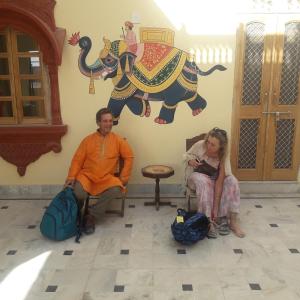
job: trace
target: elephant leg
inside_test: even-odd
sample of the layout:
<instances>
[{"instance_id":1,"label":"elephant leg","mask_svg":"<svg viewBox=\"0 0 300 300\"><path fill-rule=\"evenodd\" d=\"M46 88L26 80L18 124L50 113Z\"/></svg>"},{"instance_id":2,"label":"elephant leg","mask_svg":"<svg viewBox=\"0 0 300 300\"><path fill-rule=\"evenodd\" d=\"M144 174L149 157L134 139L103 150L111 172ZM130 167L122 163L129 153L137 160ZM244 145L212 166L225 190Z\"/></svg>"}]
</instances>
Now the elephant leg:
<instances>
[{"instance_id":1,"label":"elephant leg","mask_svg":"<svg viewBox=\"0 0 300 300\"><path fill-rule=\"evenodd\" d=\"M177 107L177 102L175 105L173 100L172 103L168 103L166 100L164 103L163 101L162 107L160 111L160 113L158 117L156 117L154 121L159 124L165 124L172 123L174 119L174 115Z\"/></svg>"},{"instance_id":2,"label":"elephant leg","mask_svg":"<svg viewBox=\"0 0 300 300\"><path fill-rule=\"evenodd\" d=\"M174 82L171 86L157 95L157 99L158 98L165 102L163 102L158 118L157 116L154 121L159 124L166 124L171 123L173 122L177 104L183 100L186 94L186 90L177 82Z\"/></svg>"},{"instance_id":3,"label":"elephant leg","mask_svg":"<svg viewBox=\"0 0 300 300\"><path fill-rule=\"evenodd\" d=\"M133 113L142 117L144 116L149 117L150 115L151 110L150 105L148 100L141 99L136 97L131 97L126 100L126 104L132 113Z\"/></svg>"},{"instance_id":4,"label":"elephant leg","mask_svg":"<svg viewBox=\"0 0 300 300\"><path fill-rule=\"evenodd\" d=\"M126 103L126 100L115 100L117 99L110 98L107 108L112 112L113 118L113 124L116 125L118 124L118 120L119 120L121 112L122 112L123 108Z\"/></svg>"},{"instance_id":5,"label":"elephant leg","mask_svg":"<svg viewBox=\"0 0 300 300\"><path fill-rule=\"evenodd\" d=\"M184 99L184 100L189 106L192 110L192 112L193 116L195 116L202 112L205 108L207 104L206 100L203 98L197 93L193 94L195 95L188 95L188 98Z\"/></svg>"},{"instance_id":6,"label":"elephant leg","mask_svg":"<svg viewBox=\"0 0 300 300\"><path fill-rule=\"evenodd\" d=\"M146 109L145 114L146 117L149 117L151 113L151 108L150 104L148 100L145 100Z\"/></svg>"},{"instance_id":7,"label":"elephant leg","mask_svg":"<svg viewBox=\"0 0 300 300\"><path fill-rule=\"evenodd\" d=\"M142 100L135 97L131 97L126 100L126 104L131 112L136 115L141 116L144 114L144 110L145 110L143 101Z\"/></svg>"},{"instance_id":8,"label":"elephant leg","mask_svg":"<svg viewBox=\"0 0 300 300\"><path fill-rule=\"evenodd\" d=\"M149 93L144 93L144 94L142 98L143 102L144 101L146 107L144 116L149 117L151 113L151 107L149 101L148 102Z\"/></svg>"}]
</instances>

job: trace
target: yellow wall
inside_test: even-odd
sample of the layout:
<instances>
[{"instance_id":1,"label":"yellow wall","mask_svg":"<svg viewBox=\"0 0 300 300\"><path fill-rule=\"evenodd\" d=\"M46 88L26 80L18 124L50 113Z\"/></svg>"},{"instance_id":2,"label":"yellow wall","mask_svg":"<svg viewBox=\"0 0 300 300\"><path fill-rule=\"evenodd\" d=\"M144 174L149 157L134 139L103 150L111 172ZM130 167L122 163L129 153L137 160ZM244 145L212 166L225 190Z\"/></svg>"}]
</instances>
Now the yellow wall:
<instances>
[{"instance_id":1,"label":"yellow wall","mask_svg":"<svg viewBox=\"0 0 300 300\"><path fill-rule=\"evenodd\" d=\"M69 126L68 133L62 140L62 152L58 153L50 152L28 166L25 177L20 177L17 172L16 167L0 158L0 183L4 185L55 184L60 184L64 182L72 156L81 139L96 129L95 120L95 114L98 109L107 105L113 86L111 80L104 81L100 80L95 81L96 95L88 95L89 79L80 74L77 63L80 48L68 45L67 40L73 32L80 31L81 36L87 35L92 39L93 45L88 60L89 64L94 62L103 46L102 37L107 37L112 41L120 38L121 28L126 20L137 18L141 21L134 29L138 36L138 26L167 27L175 30L175 46L188 51L191 48L217 48L224 47L231 50L233 61L224 63L228 70L224 72L216 72L206 77L199 77L198 91L201 96L207 99L208 105L200 116L193 117L190 109L186 103L179 103L175 116L175 121L168 125L157 125L153 120L158 115L162 102L151 102L152 113L148 119L133 115L126 107L123 112L118 126L114 127L114 131L126 137L133 148L136 156L131 183L153 183L150 179L143 178L140 171L143 166L155 163L166 164L175 168L175 175L169 179L165 179L163 183L180 183L182 175L182 155L185 150L185 139L206 131L216 126L226 129L230 132L231 122L234 62L235 34L234 30L230 33L206 36L205 34L189 35L184 28L177 30L166 15L153 0L110 1L92 0L87 1L75 0L57 0L55 10L56 26L67 29L67 36L63 53L62 64L59 69L59 79L61 106L63 122ZM216 63L200 63L199 68L206 70ZM199 17L199 23L195 19L195 28L205 29ZM188 10L182 0L182 16ZM220 22L214 20L221 30ZM207 24L207 32L211 24Z\"/></svg>"}]
</instances>

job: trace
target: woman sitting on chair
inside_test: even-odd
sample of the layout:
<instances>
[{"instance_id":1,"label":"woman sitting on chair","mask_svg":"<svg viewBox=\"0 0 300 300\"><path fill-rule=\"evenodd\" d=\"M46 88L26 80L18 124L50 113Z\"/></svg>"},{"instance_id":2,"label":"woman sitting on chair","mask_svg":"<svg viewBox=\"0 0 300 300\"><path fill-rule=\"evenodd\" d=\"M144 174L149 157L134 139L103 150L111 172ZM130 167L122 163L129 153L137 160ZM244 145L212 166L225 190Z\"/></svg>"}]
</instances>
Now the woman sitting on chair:
<instances>
[{"instance_id":1,"label":"woman sitting on chair","mask_svg":"<svg viewBox=\"0 0 300 300\"><path fill-rule=\"evenodd\" d=\"M184 155L186 167L185 172L186 185L196 192L198 203L198 211L204 213L212 220L208 237L211 238L217 238L217 232L214 224L218 223L219 235L225 235L229 234L231 229L236 236L241 237L245 236L238 223L238 216L240 204L240 192L237 179L232 175L229 157L227 156L228 140L226 131L218 128L214 128L206 135L205 139L194 144Z\"/></svg>"}]
</instances>

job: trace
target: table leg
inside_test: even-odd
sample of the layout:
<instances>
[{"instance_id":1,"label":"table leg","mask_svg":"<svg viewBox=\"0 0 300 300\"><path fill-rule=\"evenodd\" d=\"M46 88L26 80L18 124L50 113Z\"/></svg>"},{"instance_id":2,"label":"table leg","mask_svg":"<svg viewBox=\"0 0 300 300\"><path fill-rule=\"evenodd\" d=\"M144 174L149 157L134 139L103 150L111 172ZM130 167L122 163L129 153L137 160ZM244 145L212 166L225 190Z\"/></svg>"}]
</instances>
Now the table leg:
<instances>
[{"instance_id":1,"label":"table leg","mask_svg":"<svg viewBox=\"0 0 300 300\"><path fill-rule=\"evenodd\" d=\"M156 207L156 209L158 212L160 205L169 205L170 207L171 203L172 202L161 202L160 199L160 189L159 185L160 179L158 178L156 178L155 191L155 201L149 202L145 202L144 205L147 206L155 205Z\"/></svg>"},{"instance_id":2,"label":"table leg","mask_svg":"<svg viewBox=\"0 0 300 300\"><path fill-rule=\"evenodd\" d=\"M156 178L155 193L155 198L156 210L159 210L160 196L160 190L159 183L160 179L158 178Z\"/></svg>"}]
</instances>

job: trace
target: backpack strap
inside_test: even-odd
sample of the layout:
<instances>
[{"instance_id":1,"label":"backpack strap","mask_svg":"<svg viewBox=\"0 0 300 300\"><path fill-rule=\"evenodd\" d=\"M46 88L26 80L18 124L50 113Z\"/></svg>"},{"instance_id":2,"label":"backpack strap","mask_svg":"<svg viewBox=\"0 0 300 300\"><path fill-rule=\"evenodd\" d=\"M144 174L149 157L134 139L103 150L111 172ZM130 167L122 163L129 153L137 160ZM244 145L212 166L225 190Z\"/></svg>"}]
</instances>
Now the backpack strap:
<instances>
[{"instance_id":1,"label":"backpack strap","mask_svg":"<svg viewBox=\"0 0 300 300\"><path fill-rule=\"evenodd\" d=\"M80 209L78 205L78 223L77 228L78 226L77 233L75 240L76 243L80 243L80 239L82 234L82 230L84 223L83 225L84 217L88 214L89 200L89 195L88 195L84 202L84 204L83 209Z\"/></svg>"}]
</instances>

